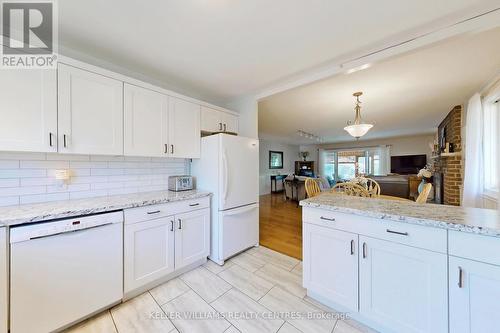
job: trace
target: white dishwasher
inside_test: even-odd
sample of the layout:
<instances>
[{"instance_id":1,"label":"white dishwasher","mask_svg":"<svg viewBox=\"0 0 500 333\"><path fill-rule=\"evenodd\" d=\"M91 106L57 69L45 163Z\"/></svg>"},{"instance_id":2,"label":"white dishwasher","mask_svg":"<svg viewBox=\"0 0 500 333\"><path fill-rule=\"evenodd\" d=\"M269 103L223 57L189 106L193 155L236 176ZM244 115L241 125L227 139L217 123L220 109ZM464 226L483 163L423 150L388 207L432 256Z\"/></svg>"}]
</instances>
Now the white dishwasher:
<instances>
[{"instance_id":1,"label":"white dishwasher","mask_svg":"<svg viewBox=\"0 0 500 333\"><path fill-rule=\"evenodd\" d=\"M15 333L42 332L51 332L62 328L121 300L123 295L123 212L120 211L15 227L10 229L10 332Z\"/></svg>"}]
</instances>

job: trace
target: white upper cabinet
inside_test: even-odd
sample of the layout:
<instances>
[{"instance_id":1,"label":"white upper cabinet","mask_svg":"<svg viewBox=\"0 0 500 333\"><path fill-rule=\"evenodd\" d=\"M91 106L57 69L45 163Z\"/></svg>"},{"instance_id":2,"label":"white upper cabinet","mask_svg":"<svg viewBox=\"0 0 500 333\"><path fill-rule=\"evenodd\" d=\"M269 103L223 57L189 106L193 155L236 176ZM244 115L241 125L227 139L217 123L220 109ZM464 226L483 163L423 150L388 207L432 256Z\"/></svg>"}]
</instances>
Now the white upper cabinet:
<instances>
[{"instance_id":1,"label":"white upper cabinet","mask_svg":"<svg viewBox=\"0 0 500 333\"><path fill-rule=\"evenodd\" d=\"M180 158L199 158L200 156L201 141L200 124L200 105L183 100L178 98L170 97L169 99L168 142L168 156Z\"/></svg>"},{"instance_id":2,"label":"white upper cabinet","mask_svg":"<svg viewBox=\"0 0 500 333\"><path fill-rule=\"evenodd\" d=\"M238 117L234 115L227 113L221 112L222 116L223 130L224 132L237 133L238 133Z\"/></svg>"},{"instance_id":3,"label":"white upper cabinet","mask_svg":"<svg viewBox=\"0 0 500 333\"><path fill-rule=\"evenodd\" d=\"M163 156L167 153L168 137L168 96L151 90L125 83L124 88L124 154L132 156Z\"/></svg>"},{"instance_id":4,"label":"white upper cabinet","mask_svg":"<svg viewBox=\"0 0 500 333\"><path fill-rule=\"evenodd\" d=\"M123 82L104 76L63 64L59 64L58 69L58 118L59 152L78 154L92 154L123 155Z\"/></svg>"},{"instance_id":5,"label":"white upper cabinet","mask_svg":"<svg viewBox=\"0 0 500 333\"><path fill-rule=\"evenodd\" d=\"M447 255L369 237L359 236L359 259L360 313L367 319L378 324L384 329L380 331L423 333L437 333L448 332Z\"/></svg>"},{"instance_id":6,"label":"white upper cabinet","mask_svg":"<svg viewBox=\"0 0 500 333\"><path fill-rule=\"evenodd\" d=\"M0 151L18 151L51 152L57 151L57 75L55 70L31 70L14 70L2 70L0 76Z\"/></svg>"},{"instance_id":7,"label":"white upper cabinet","mask_svg":"<svg viewBox=\"0 0 500 333\"><path fill-rule=\"evenodd\" d=\"M234 115L224 112L213 109L208 107L202 106L201 109L201 130L205 132L211 132L209 133L220 132L225 132L238 133L238 117Z\"/></svg>"}]
</instances>

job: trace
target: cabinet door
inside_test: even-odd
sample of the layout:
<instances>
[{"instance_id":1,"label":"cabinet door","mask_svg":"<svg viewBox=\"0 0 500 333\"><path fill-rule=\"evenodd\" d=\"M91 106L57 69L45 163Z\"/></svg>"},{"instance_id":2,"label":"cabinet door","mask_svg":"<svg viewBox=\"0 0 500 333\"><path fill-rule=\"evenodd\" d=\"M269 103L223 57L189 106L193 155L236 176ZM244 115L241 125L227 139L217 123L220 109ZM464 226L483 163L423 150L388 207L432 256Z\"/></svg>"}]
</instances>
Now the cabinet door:
<instances>
[{"instance_id":1,"label":"cabinet door","mask_svg":"<svg viewBox=\"0 0 500 333\"><path fill-rule=\"evenodd\" d=\"M175 267L178 269L190 264L200 259L205 258L209 255L210 247L210 209L208 208L177 215L175 216L176 220L175 251Z\"/></svg>"},{"instance_id":2,"label":"cabinet door","mask_svg":"<svg viewBox=\"0 0 500 333\"><path fill-rule=\"evenodd\" d=\"M431 333L432 332L448 332L447 289L447 255L411 247L386 241L360 236L359 240L360 248L360 273L360 311L364 317L379 325L382 331Z\"/></svg>"},{"instance_id":3,"label":"cabinet door","mask_svg":"<svg viewBox=\"0 0 500 333\"><path fill-rule=\"evenodd\" d=\"M169 104L169 133L170 155L172 157L185 158L199 158L200 156L201 139L200 126L200 106L196 104L179 99L171 97Z\"/></svg>"},{"instance_id":4,"label":"cabinet door","mask_svg":"<svg viewBox=\"0 0 500 333\"><path fill-rule=\"evenodd\" d=\"M7 243L6 228L2 227L0 230L0 333L8 333L7 317L8 319L8 306L7 308L8 301L7 284L8 286L7 278L8 274L7 265Z\"/></svg>"},{"instance_id":5,"label":"cabinet door","mask_svg":"<svg viewBox=\"0 0 500 333\"><path fill-rule=\"evenodd\" d=\"M201 106L201 130L207 132L213 133L216 132L223 132L223 125L222 121L221 112L207 107Z\"/></svg>"},{"instance_id":6,"label":"cabinet door","mask_svg":"<svg viewBox=\"0 0 500 333\"><path fill-rule=\"evenodd\" d=\"M303 266L303 279L304 287L313 292L330 299L334 302L354 311L358 311L358 258L357 253L358 235L305 223L303 233L303 247L304 251Z\"/></svg>"},{"instance_id":7,"label":"cabinet door","mask_svg":"<svg viewBox=\"0 0 500 333\"><path fill-rule=\"evenodd\" d=\"M58 110L59 152L66 153L123 155L123 82L97 74L59 63L58 70Z\"/></svg>"},{"instance_id":8,"label":"cabinet door","mask_svg":"<svg viewBox=\"0 0 500 333\"><path fill-rule=\"evenodd\" d=\"M55 70L32 70L6 69L1 71L0 80L0 151L18 151L51 152L57 151L57 76Z\"/></svg>"},{"instance_id":9,"label":"cabinet door","mask_svg":"<svg viewBox=\"0 0 500 333\"><path fill-rule=\"evenodd\" d=\"M498 315L500 312L500 267L460 258L449 256L449 280L450 314L450 332L457 333L468 333L499 332L499 327Z\"/></svg>"},{"instance_id":10,"label":"cabinet door","mask_svg":"<svg viewBox=\"0 0 500 333\"><path fill-rule=\"evenodd\" d=\"M171 216L128 225L125 226L124 247L124 289L126 293L143 286L168 274L174 270L174 217Z\"/></svg>"},{"instance_id":11,"label":"cabinet door","mask_svg":"<svg viewBox=\"0 0 500 333\"><path fill-rule=\"evenodd\" d=\"M238 133L238 117L234 115L222 112L221 111L222 117L223 129L225 132Z\"/></svg>"},{"instance_id":12,"label":"cabinet door","mask_svg":"<svg viewBox=\"0 0 500 333\"><path fill-rule=\"evenodd\" d=\"M151 90L128 84L124 84L124 154L134 156L165 156L167 152L166 146L168 143L167 129L168 119L168 96L162 94Z\"/></svg>"}]
</instances>

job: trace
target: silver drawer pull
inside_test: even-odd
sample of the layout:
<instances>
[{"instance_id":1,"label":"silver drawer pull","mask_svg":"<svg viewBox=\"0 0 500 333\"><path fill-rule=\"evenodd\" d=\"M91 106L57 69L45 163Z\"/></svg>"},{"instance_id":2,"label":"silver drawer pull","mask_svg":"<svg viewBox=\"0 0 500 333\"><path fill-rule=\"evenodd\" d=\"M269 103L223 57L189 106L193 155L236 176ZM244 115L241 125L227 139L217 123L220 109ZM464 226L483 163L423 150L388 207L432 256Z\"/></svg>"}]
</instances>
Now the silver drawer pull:
<instances>
[{"instance_id":1,"label":"silver drawer pull","mask_svg":"<svg viewBox=\"0 0 500 333\"><path fill-rule=\"evenodd\" d=\"M386 232L400 235L407 236L409 235L408 232L401 232L395 231L388 229L386 229Z\"/></svg>"},{"instance_id":2,"label":"silver drawer pull","mask_svg":"<svg viewBox=\"0 0 500 333\"><path fill-rule=\"evenodd\" d=\"M190 207L192 207L200 205L199 203L195 203L193 204L189 204Z\"/></svg>"},{"instance_id":3,"label":"silver drawer pull","mask_svg":"<svg viewBox=\"0 0 500 333\"><path fill-rule=\"evenodd\" d=\"M320 218L321 220L334 221L335 221L335 218L329 218L322 216Z\"/></svg>"},{"instance_id":4,"label":"silver drawer pull","mask_svg":"<svg viewBox=\"0 0 500 333\"><path fill-rule=\"evenodd\" d=\"M162 211L159 210L155 211L147 212L147 214L151 215L152 214L156 214L161 212Z\"/></svg>"}]
</instances>

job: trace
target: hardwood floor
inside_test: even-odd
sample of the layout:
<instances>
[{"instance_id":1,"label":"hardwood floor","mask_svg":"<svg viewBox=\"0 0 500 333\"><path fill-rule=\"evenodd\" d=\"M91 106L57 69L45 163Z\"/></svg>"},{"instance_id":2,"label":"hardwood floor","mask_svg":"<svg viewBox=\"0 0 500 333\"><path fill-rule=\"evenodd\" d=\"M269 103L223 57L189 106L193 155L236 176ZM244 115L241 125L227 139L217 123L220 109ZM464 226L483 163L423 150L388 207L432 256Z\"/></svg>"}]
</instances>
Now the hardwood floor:
<instances>
[{"instance_id":1,"label":"hardwood floor","mask_svg":"<svg viewBox=\"0 0 500 333\"><path fill-rule=\"evenodd\" d=\"M292 257L302 260L302 207L297 207L297 203L289 200L285 201L283 193L279 194L269 194L260 196L260 244L264 246Z\"/></svg>"}]
</instances>

